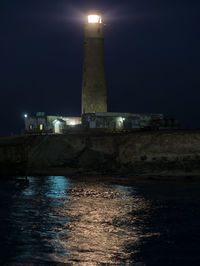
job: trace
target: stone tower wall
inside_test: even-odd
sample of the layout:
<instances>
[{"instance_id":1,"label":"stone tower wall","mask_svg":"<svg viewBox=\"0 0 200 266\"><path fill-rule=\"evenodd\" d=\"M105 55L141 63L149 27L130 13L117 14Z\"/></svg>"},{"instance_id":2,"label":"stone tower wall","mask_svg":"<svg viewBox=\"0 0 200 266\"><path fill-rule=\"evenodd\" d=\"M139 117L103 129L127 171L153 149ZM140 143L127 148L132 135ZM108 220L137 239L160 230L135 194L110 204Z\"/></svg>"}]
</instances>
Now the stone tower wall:
<instances>
[{"instance_id":1,"label":"stone tower wall","mask_svg":"<svg viewBox=\"0 0 200 266\"><path fill-rule=\"evenodd\" d=\"M106 82L104 60L104 46L103 27L103 23L86 23L85 26L84 51L83 73L82 88L82 114L86 113L101 112L107 112L107 97Z\"/></svg>"}]
</instances>

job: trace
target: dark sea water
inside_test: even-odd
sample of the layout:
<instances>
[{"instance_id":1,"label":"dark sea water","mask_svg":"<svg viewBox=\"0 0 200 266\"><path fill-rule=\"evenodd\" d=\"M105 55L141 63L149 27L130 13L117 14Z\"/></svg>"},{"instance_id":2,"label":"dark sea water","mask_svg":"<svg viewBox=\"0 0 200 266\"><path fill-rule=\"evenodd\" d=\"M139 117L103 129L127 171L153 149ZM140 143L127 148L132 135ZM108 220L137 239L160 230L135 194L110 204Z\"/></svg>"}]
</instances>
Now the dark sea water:
<instances>
[{"instance_id":1,"label":"dark sea water","mask_svg":"<svg viewBox=\"0 0 200 266\"><path fill-rule=\"evenodd\" d=\"M135 182L122 181L111 178L106 181L101 181L94 178L93 181L82 178L74 179L61 176L35 177L30 176L27 181L21 177L0 179L0 265L134 265L138 266L147 265L159 266L172 265L200 265L200 183L191 182L161 182L157 181Z\"/></svg>"}]
</instances>

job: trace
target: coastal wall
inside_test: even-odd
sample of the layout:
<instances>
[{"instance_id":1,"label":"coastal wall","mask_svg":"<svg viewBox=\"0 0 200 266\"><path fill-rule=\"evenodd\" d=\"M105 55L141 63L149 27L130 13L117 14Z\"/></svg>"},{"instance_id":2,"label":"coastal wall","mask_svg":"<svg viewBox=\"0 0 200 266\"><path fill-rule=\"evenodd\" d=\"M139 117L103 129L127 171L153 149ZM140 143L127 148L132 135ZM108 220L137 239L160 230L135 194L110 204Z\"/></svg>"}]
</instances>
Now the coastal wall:
<instances>
[{"instance_id":1,"label":"coastal wall","mask_svg":"<svg viewBox=\"0 0 200 266\"><path fill-rule=\"evenodd\" d=\"M88 134L40 136L22 136L0 137L0 174L53 174L62 175L86 173L90 173L94 172L104 174L139 175L196 175L200 174L200 131L186 131L179 130L175 131L147 131L118 134Z\"/></svg>"}]
</instances>

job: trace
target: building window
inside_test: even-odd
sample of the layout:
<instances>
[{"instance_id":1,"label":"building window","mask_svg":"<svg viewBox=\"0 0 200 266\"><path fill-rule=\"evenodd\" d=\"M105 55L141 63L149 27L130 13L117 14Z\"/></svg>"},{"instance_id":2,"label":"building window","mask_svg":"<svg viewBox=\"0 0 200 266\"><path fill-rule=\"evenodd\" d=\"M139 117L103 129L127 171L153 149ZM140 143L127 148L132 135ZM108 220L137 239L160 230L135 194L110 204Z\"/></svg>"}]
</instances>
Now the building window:
<instances>
[{"instance_id":1,"label":"building window","mask_svg":"<svg viewBox=\"0 0 200 266\"><path fill-rule=\"evenodd\" d=\"M44 125L42 124L40 124L39 129L42 130L44 129Z\"/></svg>"},{"instance_id":2,"label":"building window","mask_svg":"<svg viewBox=\"0 0 200 266\"><path fill-rule=\"evenodd\" d=\"M31 125L33 124L29 125L29 130L33 130L33 125Z\"/></svg>"}]
</instances>

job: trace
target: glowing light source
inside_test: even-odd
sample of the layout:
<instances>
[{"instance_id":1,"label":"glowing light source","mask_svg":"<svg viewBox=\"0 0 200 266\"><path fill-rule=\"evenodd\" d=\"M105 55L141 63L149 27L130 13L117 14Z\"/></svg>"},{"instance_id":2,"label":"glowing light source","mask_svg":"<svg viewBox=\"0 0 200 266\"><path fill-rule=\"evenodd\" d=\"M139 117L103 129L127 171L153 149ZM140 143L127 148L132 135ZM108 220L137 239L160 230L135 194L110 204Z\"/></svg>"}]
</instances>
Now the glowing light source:
<instances>
[{"instance_id":1,"label":"glowing light source","mask_svg":"<svg viewBox=\"0 0 200 266\"><path fill-rule=\"evenodd\" d=\"M97 15L89 15L88 18L88 23L102 23L102 19L101 16Z\"/></svg>"},{"instance_id":2,"label":"glowing light source","mask_svg":"<svg viewBox=\"0 0 200 266\"><path fill-rule=\"evenodd\" d=\"M44 125L42 124L39 125L40 130L43 130L44 129Z\"/></svg>"},{"instance_id":3,"label":"glowing light source","mask_svg":"<svg viewBox=\"0 0 200 266\"><path fill-rule=\"evenodd\" d=\"M74 126L75 124L76 126L76 122L74 121L70 121L69 124L70 125Z\"/></svg>"},{"instance_id":4,"label":"glowing light source","mask_svg":"<svg viewBox=\"0 0 200 266\"><path fill-rule=\"evenodd\" d=\"M56 120L53 121L54 127L54 132L58 134L61 133L60 124L62 123L60 121L56 119Z\"/></svg>"},{"instance_id":5,"label":"glowing light source","mask_svg":"<svg viewBox=\"0 0 200 266\"><path fill-rule=\"evenodd\" d=\"M29 116L26 114L24 114L24 118L27 118Z\"/></svg>"},{"instance_id":6,"label":"glowing light source","mask_svg":"<svg viewBox=\"0 0 200 266\"><path fill-rule=\"evenodd\" d=\"M122 123L124 120L125 122L125 118L121 117L119 117L119 121Z\"/></svg>"}]
</instances>

